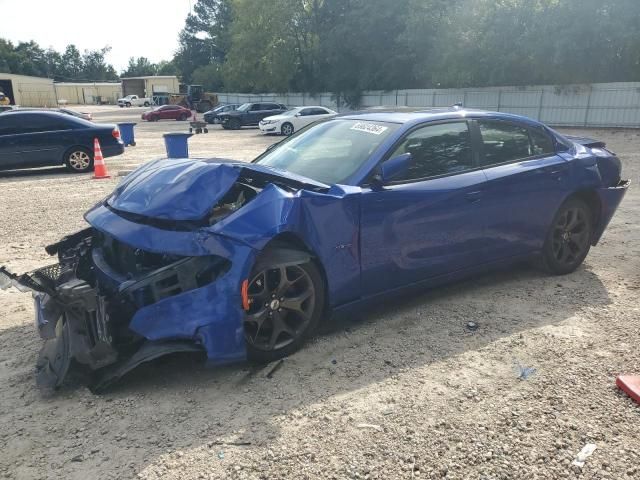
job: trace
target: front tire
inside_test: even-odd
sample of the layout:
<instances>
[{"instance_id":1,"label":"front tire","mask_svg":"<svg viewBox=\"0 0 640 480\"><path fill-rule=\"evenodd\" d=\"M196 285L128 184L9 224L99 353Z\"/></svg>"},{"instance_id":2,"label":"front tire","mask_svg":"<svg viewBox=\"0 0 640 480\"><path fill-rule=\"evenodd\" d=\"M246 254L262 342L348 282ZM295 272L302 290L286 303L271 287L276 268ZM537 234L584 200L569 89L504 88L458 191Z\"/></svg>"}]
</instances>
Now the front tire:
<instances>
[{"instance_id":1,"label":"front tire","mask_svg":"<svg viewBox=\"0 0 640 480\"><path fill-rule=\"evenodd\" d=\"M81 147L73 147L65 156L64 163L69 171L76 173L85 173L91 171L93 168L93 155L88 149Z\"/></svg>"},{"instance_id":2,"label":"front tire","mask_svg":"<svg viewBox=\"0 0 640 480\"><path fill-rule=\"evenodd\" d=\"M323 314L325 297L324 284L319 270L311 259L297 260L284 258L280 255L274 255L272 251L266 250L259 258L251 273L248 291L250 305L245 317L244 328L248 358L253 361L268 362L287 356L298 350L315 331Z\"/></svg>"},{"instance_id":3,"label":"front tire","mask_svg":"<svg viewBox=\"0 0 640 480\"><path fill-rule=\"evenodd\" d=\"M231 119L229 122L229 128L233 130L238 130L241 128L241 124L239 120L237 119Z\"/></svg>"},{"instance_id":4,"label":"front tire","mask_svg":"<svg viewBox=\"0 0 640 480\"><path fill-rule=\"evenodd\" d=\"M128 107L126 108L131 107L131 103L127 102L126 104L125 102L125 106Z\"/></svg>"},{"instance_id":5,"label":"front tire","mask_svg":"<svg viewBox=\"0 0 640 480\"><path fill-rule=\"evenodd\" d=\"M544 244L542 255L543 265L548 272L555 275L563 275L573 272L582 264L590 249L593 230L593 215L591 210L585 202L577 198L571 198L560 207L556 213Z\"/></svg>"},{"instance_id":6,"label":"front tire","mask_svg":"<svg viewBox=\"0 0 640 480\"><path fill-rule=\"evenodd\" d=\"M291 136L294 132L294 128L292 124L288 122L282 125L281 130L282 135L287 136Z\"/></svg>"}]
</instances>

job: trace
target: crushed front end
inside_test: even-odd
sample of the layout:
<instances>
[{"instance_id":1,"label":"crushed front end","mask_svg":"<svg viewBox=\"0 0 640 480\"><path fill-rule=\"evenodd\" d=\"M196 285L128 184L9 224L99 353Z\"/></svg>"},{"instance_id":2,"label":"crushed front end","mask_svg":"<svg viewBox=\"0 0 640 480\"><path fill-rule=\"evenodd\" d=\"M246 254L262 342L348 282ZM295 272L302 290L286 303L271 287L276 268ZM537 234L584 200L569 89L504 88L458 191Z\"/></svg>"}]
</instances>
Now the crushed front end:
<instances>
[{"instance_id":1,"label":"crushed front end","mask_svg":"<svg viewBox=\"0 0 640 480\"><path fill-rule=\"evenodd\" d=\"M187 248L180 254L155 252L144 248L144 235L138 235L141 244L133 245L95 228L88 228L47 247L48 254L58 255L58 263L21 275L15 275L0 267L0 286L12 286L33 291L37 329L44 342L37 361L36 379L39 387L46 393L59 388L70 374L87 381L96 391L104 388L141 363L168 353L179 352L205 352L212 363L224 363L243 359L245 355L242 327L241 286L251 254L250 249L224 239L208 239L210 246L216 245L229 256L225 257L201 251L194 252ZM99 220L114 214L103 207L92 210L94 218ZM148 232L154 236L172 236L173 232ZM236 269L232 268L232 256L236 262ZM181 237L190 232L180 232Z\"/></svg>"}]
</instances>

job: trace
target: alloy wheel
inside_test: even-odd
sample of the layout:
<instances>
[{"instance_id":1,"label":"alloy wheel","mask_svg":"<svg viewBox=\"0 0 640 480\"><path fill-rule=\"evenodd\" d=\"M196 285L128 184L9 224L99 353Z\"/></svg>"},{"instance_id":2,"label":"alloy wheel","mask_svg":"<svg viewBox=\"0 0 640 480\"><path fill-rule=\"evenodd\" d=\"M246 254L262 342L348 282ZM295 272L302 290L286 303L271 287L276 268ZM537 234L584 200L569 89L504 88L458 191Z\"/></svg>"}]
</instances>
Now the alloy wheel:
<instances>
[{"instance_id":1,"label":"alloy wheel","mask_svg":"<svg viewBox=\"0 0 640 480\"><path fill-rule=\"evenodd\" d=\"M282 349L296 340L303 335L312 319L315 306L316 294L313 282L306 270L299 265L286 264L269 267L256 274L249 283L248 292L250 306L245 319L245 339L254 348L264 351L270 351Z\"/></svg>"},{"instance_id":2,"label":"alloy wheel","mask_svg":"<svg viewBox=\"0 0 640 480\"><path fill-rule=\"evenodd\" d=\"M580 259L589 246L590 237L589 239L590 232L587 214L583 209L577 207L573 207L565 210L558 218L556 223L553 228L552 241L552 251L555 259L560 263L566 265L570 265Z\"/></svg>"},{"instance_id":3,"label":"alloy wheel","mask_svg":"<svg viewBox=\"0 0 640 480\"><path fill-rule=\"evenodd\" d=\"M73 152L69 155L68 162L71 168L78 171L84 171L88 169L91 163L91 159L89 155L83 151L79 150Z\"/></svg>"},{"instance_id":4,"label":"alloy wheel","mask_svg":"<svg viewBox=\"0 0 640 480\"><path fill-rule=\"evenodd\" d=\"M282 134L286 136L288 136L292 134L293 132L293 126L287 123L282 126Z\"/></svg>"}]
</instances>

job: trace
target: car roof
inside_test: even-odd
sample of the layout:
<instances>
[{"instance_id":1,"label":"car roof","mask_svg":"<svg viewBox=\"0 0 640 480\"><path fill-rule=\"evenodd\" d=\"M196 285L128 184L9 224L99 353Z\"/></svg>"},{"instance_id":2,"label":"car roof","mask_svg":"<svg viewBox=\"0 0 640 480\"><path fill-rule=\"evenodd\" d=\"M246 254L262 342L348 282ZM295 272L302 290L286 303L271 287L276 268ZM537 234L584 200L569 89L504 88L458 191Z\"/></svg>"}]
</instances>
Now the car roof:
<instances>
[{"instance_id":1,"label":"car roof","mask_svg":"<svg viewBox=\"0 0 640 480\"><path fill-rule=\"evenodd\" d=\"M384 108L346 113L342 114L338 118L370 121L374 121L403 124L412 123L419 123L431 121L452 120L466 118L491 118L496 119L511 120L532 125L540 125L539 122L523 116L501 112L488 111L464 108L455 107L413 108Z\"/></svg>"},{"instance_id":2,"label":"car roof","mask_svg":"<svg viewBox=\"0 0 640 480\"><path fill-rule=\"evenodd\" d=\"M56 111L46 110L36 110L38 109L30 110L22 110L18 109L7 111L2 113L3 117L6 115L8 117L21 116L26 117L39 115L40 116L44 115L48 117L55 118L63 119L67 121L75 122L81 125L88 126L94 126L96 125L83 119L79 117Z\"/></svg>"}]
</instances>

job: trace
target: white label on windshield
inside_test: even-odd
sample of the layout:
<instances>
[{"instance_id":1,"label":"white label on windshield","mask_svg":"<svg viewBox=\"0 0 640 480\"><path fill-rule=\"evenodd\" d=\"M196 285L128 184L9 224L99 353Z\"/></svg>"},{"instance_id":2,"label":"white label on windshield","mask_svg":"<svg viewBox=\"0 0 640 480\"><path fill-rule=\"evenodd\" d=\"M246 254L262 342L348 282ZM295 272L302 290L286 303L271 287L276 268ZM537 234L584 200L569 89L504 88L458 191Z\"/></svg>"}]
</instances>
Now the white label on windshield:
<instances>
[{"instance_id":1,"label":"white label on windshield","mask_svg":"<svg viewBox=\"0 0 640 480\"><path fill-rule=\"evenodd\" d=\"M388 127L375 124L372 123L358 122L351 127L352 130L356 130L374 134L379 135L388 129Z\"/></svg>"}]
</instances>

